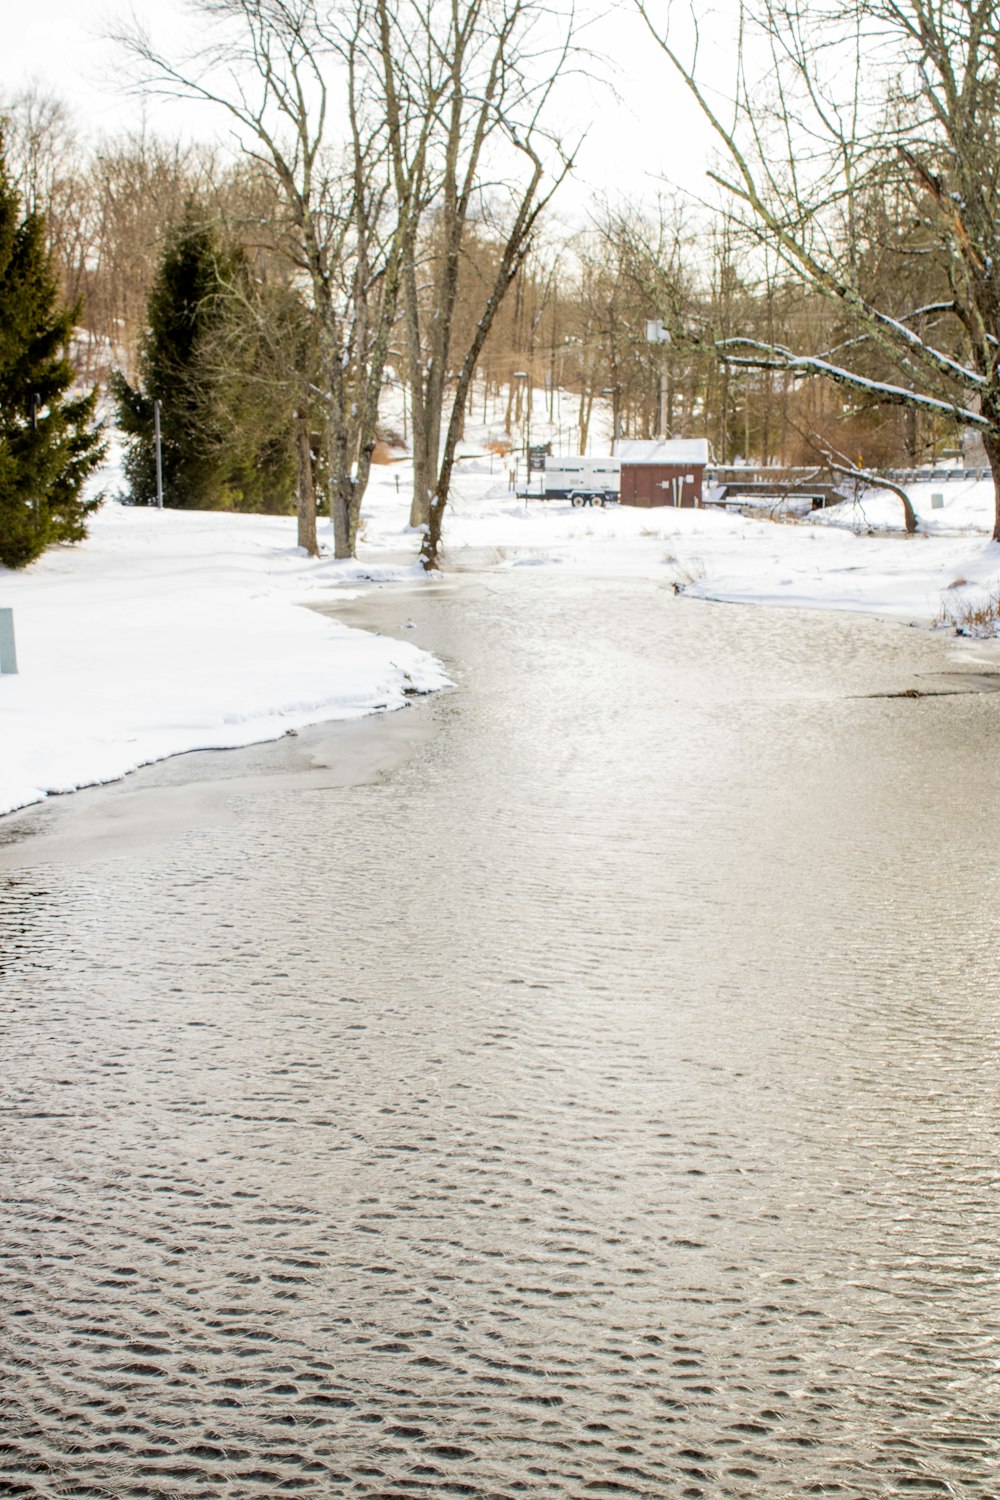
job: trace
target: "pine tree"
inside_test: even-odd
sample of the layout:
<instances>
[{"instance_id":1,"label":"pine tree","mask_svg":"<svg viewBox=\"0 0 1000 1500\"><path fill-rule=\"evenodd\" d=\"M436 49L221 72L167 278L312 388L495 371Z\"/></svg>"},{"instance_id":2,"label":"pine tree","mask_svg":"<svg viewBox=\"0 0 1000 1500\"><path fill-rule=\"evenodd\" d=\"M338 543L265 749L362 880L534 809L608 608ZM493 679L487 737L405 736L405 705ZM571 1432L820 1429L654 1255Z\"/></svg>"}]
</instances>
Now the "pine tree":
<instances>
[{"instance_id":1,"label":"pine tree","mask_svg":"<svg viewBox=\"0 0 1000 1500\"><path fill-rule=\"evenodd\" d=\"M158 400L161 408L161 452L164 504L177 508L291 511L294 507L294 456L290 426L282 434L265 425L240 396L252 372L225 367L236 345L226 337L226 325L241 297L249 294L249 269L241 249L222 246L212 229L199 221L191 204L183 221L166 245L148 303L148 326L140 353L140 385L132 386L119 371L111 377L119 424L129 443L124 466L134 504L155 504L157 495L153 403Z\"/></svg>"},{"instance_id":2,"label":"pine tree","mask_svg":"<svg viewBox=\"0 0 1000 1500\"><path fill-rule=\"evenodd\" d=\"M80 541L86 533L86 518L101 502L83 498L84 483L102 459L104 450L99 427L94 424L96 390L84 395L69 394L75 372L65 353L80 309L63 305L45 235L44 219L36 213L22 216L19 197L11 185L0 136L0 564L20 568L35 559L49 544Z\"/></svg>"}]
</instances>

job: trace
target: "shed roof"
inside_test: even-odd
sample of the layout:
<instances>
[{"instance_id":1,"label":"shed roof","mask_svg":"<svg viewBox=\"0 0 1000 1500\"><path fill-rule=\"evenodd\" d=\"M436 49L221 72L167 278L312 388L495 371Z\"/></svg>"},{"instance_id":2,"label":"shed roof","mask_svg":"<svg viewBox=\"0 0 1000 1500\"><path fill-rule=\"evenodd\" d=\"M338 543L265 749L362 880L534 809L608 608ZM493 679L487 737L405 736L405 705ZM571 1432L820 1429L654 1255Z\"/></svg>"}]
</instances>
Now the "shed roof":
<instances>
[{"instance_id":1,"label":"shed roof","mask_svg":"<svg viewBox=\"0 0 1000 1500\"><path fill-rule=\"evenodd\" d=\"M650 441L642 440L618 440L614 446L615 457L625 464L668 465L707 465L709 461L709 446L706 438Z\"/></svg>"}]
</instances>

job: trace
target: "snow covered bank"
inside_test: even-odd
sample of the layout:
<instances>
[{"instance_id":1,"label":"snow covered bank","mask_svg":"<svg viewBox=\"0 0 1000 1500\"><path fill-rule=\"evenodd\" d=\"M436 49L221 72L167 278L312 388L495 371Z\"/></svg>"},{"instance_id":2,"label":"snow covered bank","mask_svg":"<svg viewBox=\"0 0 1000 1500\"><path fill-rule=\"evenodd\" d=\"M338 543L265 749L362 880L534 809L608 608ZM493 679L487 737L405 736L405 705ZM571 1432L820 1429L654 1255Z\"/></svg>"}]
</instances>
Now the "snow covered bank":
<instances>
[{"instance_id":1,"label":"snow covered bank","mask_svg":"<svg viewBox=\"0 0 1000 1500\"><path fill-rule=\"evenodd\" d=\"M512 567L530 560L592 573L636 574L674 584L688 596L731 602L866 612L927 625L1000 592L1000 547L989 540L993 519L992 482L939 481L912 486L911 497L920 522L920 535L903 537L900 501L886 492L819 513L808 522L781 524L717 510L641 509L626 506L574 509L566 502L519 501L506 490L501 464L486 457L463 462L444 530L448 560L459 565L472 548L487 564ZM406 542L393 475L382 472L374 481L367 503L367 542L397 548ZM405 491L408 466L403 466L399 490Z\"/></svg>"},{"instance_id":2,"label":"snow covered bank","mask_svg":"<svg viewBox=\"0 0 1000 1500\"><path fill-rule=\"evenodd\" d=\"M54 793L118 777L141 764L186 750L232 747L279 736L291 727L403 706L408 692L432 690L447 683L441 664L415 646L349 629L298 605L363 587L362 579L415 581L419 537L408 528L409 464L375 469L364 509L359 564L308 559L295 548L295 519L131 509L108 503L94 520L85 545L52 551L24 573L0 572L0 606L14 606L20 674L0 676L0 811L8 811ZM461 461L445 529L447 565L503 569L531 564L593 575L646 577L705 600L871 612L928 627L1000 593L1000 547L988 540L992 522L992 485L938 481L912 488L922 534L910 539L878 529L900 525L899 502L888 494L831 510L804 524L779 524L711 510L574 509L566 503L519 500L506 489L506 464L487 455ZM1000 669L1000 640L954 645Z\"/></svg>"},{"instance_id":3,"label":"snow covered bank","mask_svg":"<svg viewBox=\"0 0 1000 1500\"><path fill-rule=\"evenodd\" d=\"M19 673L0 676L0 813L55 793L118 778L138 766L186 750L233 747L278 737L293 727L404 706L409 692L438 689L448 681L439 663L413 645L350 629L298 605L361 576L357 566L311 561L295 548L295 522L290 519L131 509L107 503L92 521L90 539L80 546L55 549L22 574L0 569L0 605L14 608ZM405 576L407 569L385 569L386 576Z\"/></svg>"}]
</instances>

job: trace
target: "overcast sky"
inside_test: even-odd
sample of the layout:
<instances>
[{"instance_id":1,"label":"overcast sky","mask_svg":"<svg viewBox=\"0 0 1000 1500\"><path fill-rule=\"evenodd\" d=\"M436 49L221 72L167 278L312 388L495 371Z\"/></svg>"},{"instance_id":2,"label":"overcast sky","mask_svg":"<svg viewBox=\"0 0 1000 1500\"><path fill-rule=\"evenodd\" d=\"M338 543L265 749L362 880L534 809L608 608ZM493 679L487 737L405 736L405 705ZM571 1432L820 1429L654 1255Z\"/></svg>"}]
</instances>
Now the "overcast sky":
<instances>
[{"instance_id":1,"label":"overcast sky","mask_svg":"<svg viewBox=\"0 0 1000 1500\"><path fill-rule=\"evenodd\" d=\"M563 191L563 206L575 216L585 212L590 199L601 194L654 195L662 178L696 193L701 190L710 143L708 129L628 0L587 26L586 41L622 98L616 102L612 89L583 82L572 83L561 111L567 123L589 128L574 184ZM222 126L213 113L199 106L151 100L144 103L125 88L126 64L105 35L129 10L146 25L164 48L181 49L192 34L189 11L182 0L0 0L4 42L0 58L0 100L33 82L67 101L84 135L110 134L137 123L143 110L156 129L199 139L221 136Z\"/></svg>"}]
</instances>

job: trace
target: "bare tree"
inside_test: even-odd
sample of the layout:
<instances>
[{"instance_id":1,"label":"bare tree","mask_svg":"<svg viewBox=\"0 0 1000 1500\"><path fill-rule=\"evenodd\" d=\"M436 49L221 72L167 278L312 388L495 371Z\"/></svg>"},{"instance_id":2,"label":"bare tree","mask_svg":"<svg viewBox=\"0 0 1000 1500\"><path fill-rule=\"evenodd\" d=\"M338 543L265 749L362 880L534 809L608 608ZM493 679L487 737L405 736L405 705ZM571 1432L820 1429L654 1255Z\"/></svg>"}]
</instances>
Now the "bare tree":
<instances>
[{"instance_id":1,"label":"bare tree","mask_svg":"<svg viewBox=\"0 0 1000 1500\"><path fill-rule=\"evenodd\" d=\"M700 38L685 54L647 9L645 0L635 0L665 54L690 89L723 146L727 165L711 174L722 189L728 214L738 227L780 259L791 274L834 303L848 327L833 348L804 348L738 334L715 340L720 357L737 368L770 370L801 378L818 375L839 384L857 401L911 408L980 431L992 469L996 496L994 540L1000 537L1000 19L995 0L747 0L740 8L740 36L764 51L770 63L768 94L750 85L746 49L741 47L732 100L724 106L699 57ZM943 289L929 304L895 306L885 287L866 285L862 204L874 176L900 194L922 237L913 252L934 255Z\"/></svg>"},{"instance_id":2,"label":"bare tree","mask_svg":"<svg viewBox=\"0 0 1000 1500\"><path fill-rule=\"evenodd\" d=\"M26 210L32 213L49 212L61 183L80 164L70 112L62 100L32 85L0 103L0 114L3 118L7 160L12 181Z\"/></svg>"},{"instance_id":3,"label":"bare tree","mask_svg":"<svg viewBox=\"0 0 1000 1500\"><path fill-rule=\"evenodd\" d=\"M554 44L551 40L552 11L535 0L439 0L376 0L382 79L397 200L410 204L412 219L403 268L402 301L414 442L414 491L410 523L424 528L423 563L435 567L457 446L476 366L500 306L530 250L539 219L572 162L544 123L546 108L571 46L573 22L567 17ZM470 338L456 348L456 311L464 256L482 233L497 251L492 273L481 282ZM417 152L412 145L413 132L427 120L434 124Z\"/></svg>"},{"instance_id":4,"label":"bare tree","mask_svg":"<svg viewBox=\"0 0 1000 1500\"><path fill-rule=\"evenodd\" d=\"M80 179L81 224L74 251L65 233L55 242L65 273L83 300L85 320L99 365L119 366L134 375L138 367L138 351L146 323L148 297L164 245L194 198L213 205L220 172L214 152L159 139L141 124L135 131L98 143Z\"/></svg>"},{"instance_id":5,"label":"bare tree","mask_svg":"<svg viewBox=\"0 0 1000 1500\"><path fill-rule=\"evenodd\" d=\"M646 342L645 324L654 314L667 320L675 330L687 323L706 297L694 278L690 228L678 203L659 198L654 205L637 206L626 202L600 206L593 231L581 248L584 276L581 283L592 340L597 340L602 384L610 386L615 435L647 438L674 435L675 420L682 433L689 434L694 409L701 408L700 422L707 422L708 392L705 387L706 354L689 341L676 339L662 345Z\"/></svg>"},{"instance_id":6,"label":"bare tree","mask_svg":"<svg viewBox=\"0 0 1000 1500\"><path fill-rule=\"evenodd\" d=\"M314 321L320 374L316 395L324 414L326 482L337 558L352 556L375 443L381 382L397 303L401 263L410 221L407 203L390 203L390 186L385 169L386 120L372 87L370 56L372 13L364 0L335 11L314 0L197 0L198 8L215 29L212 43L178 64L158 52L147 35L135 30L120 38L138 62L144 87L212 102L231 119L243 150L273 176L283 212L271 231L302 279ZM344 129L331 139L330 117L343 111Z\"/></svg>"},{"instance_id":7,"label":"bare tree","mask_svg":"<svg viewBox=\"0 0 1000 1500\"><path fill-rule=\"evenodd\" d=\"M350 0L338 7L317 0L197 0L198 9L221 28L217 42L178 64L158 54L147 36L134 31L123 39L141 64L145 86L212 102L230 115L245 150L275 176L283 207L280 241L308 287L320 354L320 397L325 404L326 471L337 556L352 555L375 441L379 398L391 334L402 294L408 348L420 524L425 525L424 563L435 564L456 446L475 367L496 310L527 252L538 217L569 164L560 153L555 178L544 185L542 111L569 43L563 38L541 84L528 76L528 35L542 13L535 0L440 0ZM483 295L473 337L456 358L451 342L462 252L471 223L488 221L492 211L504 226L498 266ZM346 127L332 140L327 126L335 107L335 82ZM503 169L512 158L527 163L526 181ZM434 243L429 297L420 285ZM445 395L450 380L452 401L446 422Z\"/></svg>"}]
</instances>

